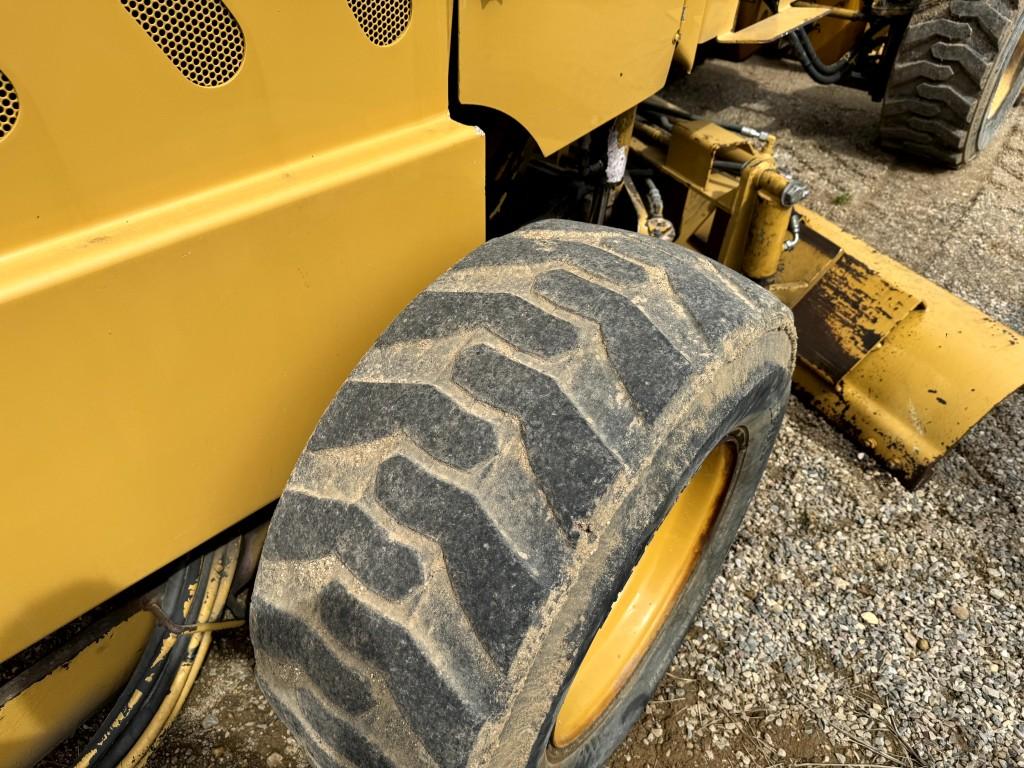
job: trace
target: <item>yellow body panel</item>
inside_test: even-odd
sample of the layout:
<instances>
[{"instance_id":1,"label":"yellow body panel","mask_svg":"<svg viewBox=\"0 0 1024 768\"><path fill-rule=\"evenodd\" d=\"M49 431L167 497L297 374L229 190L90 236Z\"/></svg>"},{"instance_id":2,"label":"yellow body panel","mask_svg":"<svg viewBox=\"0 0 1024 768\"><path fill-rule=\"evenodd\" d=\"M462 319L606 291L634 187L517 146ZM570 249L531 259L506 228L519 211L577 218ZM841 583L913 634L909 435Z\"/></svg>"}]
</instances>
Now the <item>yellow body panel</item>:
<instances>
[{"instance_id":1,"label":"yellow body panel","mask_svg":"<svg viewBox=\"0 0 1024 768\"><path fill-rule=\"evenodd\" d=\"M699 43L707 42L715 39L721 34L733 30L736 24L740 6L740 0L688 0L685 24L699 30Z\"/></svg>"},{"instance_id":2,"label":"yellow body panel","mask_svg":"<svg viewBox=\"0 0 1024 768\"><path fill-rule=\"evenodd\" d=\"M523 0L516 2L461 0L459 7L459 96L462 103L489 107L510 115L526 128L547 155L629 109L663 87L674 51L684 0Z\"/></svg>"},{"instance_id":3,"label":"yellow body panel","mask_svg":"<svg viewBox=\"0 0 1024 768\"><path fill-rule=\"evenodd\" d=\"M447 118L448 4L419 3L401 40L382 48L365 38L345 3L327 0L298 3L230 2L247 40L245 61L230 83L203 89L185 78L118 3L40 2L0 6L0 66L17 86L23 107L15 130L0 143L0 204L6 219L0 238L0 463L4 478L4 534L0 539L0 660L9 656L277 497L317 418L347 373L399 309L444 269L483 240L483 135ZM47 568L38 568L40 550L47 553Z\"/></svg>"},{"instance_id":4,"label":"yellow body panel","mask_svg":"<svg viewBox=\"0 0 1024 768\"><path fill-rule=\"evenodd\" d=\"M332 0L228 0L246 38L245 58L238 74L222 87L202 88L185 78L118 2L66 2L62 0L0 3L0 67L17 87L22 105L17 127L0 145L0 174L7 182L0 191L4 214L2 250L76 227L93 225L122 212L138 209L305 157L447 112L449 27L447 4L441 0L418 2L406 34L394 45L382 49L366 39L346 3Z\"/></svg>"},{"instance_id":5,"label":"yellow body panel","mask_svg":"<svg viewBox=\"0 0 1024 768\"><path fill-rule=\"evenodd\" d=\"M151 614L140 612L114 627L95 642L87 646L68 663L61 666L0 706L0 768L18 768L33 764L47 753L54 745L72 734L82 720L120 690L134 668L150 635L154 622Z\"/></svg>"},{"instance_id":6,"label":"yellow body panel","mask_svg":"<svg viewBox=\"0 0 1024 768\"><path fill-rule=\"evenodd\" d=\"M674 56L675 60L689 72L696 66L696 56L699 45L715 38L719 34L733 29L740 0L686 0L679 35L679 40Z\"/></svg>"}]
</instances>

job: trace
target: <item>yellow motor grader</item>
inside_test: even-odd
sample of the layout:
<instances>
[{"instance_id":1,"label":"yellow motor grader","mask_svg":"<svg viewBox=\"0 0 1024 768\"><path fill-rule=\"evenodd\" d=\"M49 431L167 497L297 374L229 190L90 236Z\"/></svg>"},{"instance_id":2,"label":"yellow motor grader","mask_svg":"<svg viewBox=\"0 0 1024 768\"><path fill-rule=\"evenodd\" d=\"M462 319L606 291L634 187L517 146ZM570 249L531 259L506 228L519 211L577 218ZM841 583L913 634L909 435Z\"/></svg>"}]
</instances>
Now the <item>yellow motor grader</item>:
<instances>
[{"instance_id":1,"label":"yellow motor grader","mask_svg":"<svg viewBox=\"0 0 1024 768\"><path fill-rule=\"evenodd\" d=\"M241 0L41 0L0 3L0 360L0 452L4 505L0 555L0 766L32 766L59 745L83 766L137 766L183 705L216 630L249 623L261 688L316 766L600 766L640 714L721 567L771 451L791 386L911 486L974 424L1024 380L1022 338L803 207L807 188L775 166L772 135L702 119L657 96L673 63L785 38L817 68L833 66L824 44L894 63L889 93L912 71L930 79L945 64L909 64L871 33L885 17L902 53L933 33L932 55L983 76L961 146L938 141L958 107L923 82L886 105L908 119L891 139L967 158L1020 93L1021 8L1011 0L951 0L899 17L896 4L697 1Z\"/></svg>"}]
</instances>

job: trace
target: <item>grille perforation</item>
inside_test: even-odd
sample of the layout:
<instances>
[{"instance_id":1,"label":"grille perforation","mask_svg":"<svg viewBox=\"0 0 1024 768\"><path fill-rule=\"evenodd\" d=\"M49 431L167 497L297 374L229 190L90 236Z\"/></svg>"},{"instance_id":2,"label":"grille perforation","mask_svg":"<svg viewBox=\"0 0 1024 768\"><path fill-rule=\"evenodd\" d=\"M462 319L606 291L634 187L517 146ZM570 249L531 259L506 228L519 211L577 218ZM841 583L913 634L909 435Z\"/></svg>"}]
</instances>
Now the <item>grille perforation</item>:
<instances>
[{"instance_id":1,"label":"grille perforation","mask_svg":"<svg viewBox=\"0 0 1024 768\"><path fill-rule=\"evenodd\" d=\"M222 0L121 0L121 4L185 77L197 85L208 87L221 85L229 81L240 69L245 51L244 35L238 22Z\"/></svg>"},{"instance_id":2,"label":"grille perforation","mask_svg":"<svg viewBox=\"0 0 1024 768\"><path fill-rule=\"evenodd\" d=\"M13 129L20 110L20 105L17 93L12 83L3 71L0 71L0 140L4 139Z\"/></svg>"},{"instance_id":3,"label":"grille perforation","mask_svg":"<svg viewBox=\"0 0 1024 768\"><path fill-rule=\"evenodd\" d=\"M412 7L412 0L347 0L349 6L364 33L370 41L379 46L386 46L395 43L405 32L410 22Z\"/></svg>"}]
</instances>

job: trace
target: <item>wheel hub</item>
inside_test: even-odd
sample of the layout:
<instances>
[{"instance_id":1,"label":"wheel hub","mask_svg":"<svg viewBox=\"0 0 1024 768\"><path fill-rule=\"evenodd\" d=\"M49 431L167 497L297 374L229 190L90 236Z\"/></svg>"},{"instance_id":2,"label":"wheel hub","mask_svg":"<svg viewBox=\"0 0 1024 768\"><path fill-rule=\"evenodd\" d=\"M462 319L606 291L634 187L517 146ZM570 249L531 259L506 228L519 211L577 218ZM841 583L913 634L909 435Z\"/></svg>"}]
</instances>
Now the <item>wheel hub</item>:
<instances>
[{"instance_id":1,"label":"wheel hub","mask_svg":"<svg viewBox=\"0 0 1024 768\"><path fill-rule=\"evenodd\" d=\"M722 442L707 458L678 498L653 536L590 646L573 680L556 719L551 741L556 748L566 747L587 732L609 707L641 663L673 609L703 549L703 545L721 507L735 464L735 448L731 442Z\"/></svg>"}]
</instances>

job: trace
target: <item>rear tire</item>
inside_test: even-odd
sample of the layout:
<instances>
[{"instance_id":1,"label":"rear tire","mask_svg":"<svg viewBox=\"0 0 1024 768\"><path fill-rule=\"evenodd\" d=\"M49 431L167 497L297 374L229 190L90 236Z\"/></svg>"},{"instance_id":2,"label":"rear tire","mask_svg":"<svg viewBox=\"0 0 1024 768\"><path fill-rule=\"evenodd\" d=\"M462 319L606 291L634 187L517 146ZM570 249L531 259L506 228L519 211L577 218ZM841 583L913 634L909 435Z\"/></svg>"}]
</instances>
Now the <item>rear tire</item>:
<instances>
[{"instance_id":1,"label":"rear tire","mask_svg":"<svg viewBox=\"0 0 1024 768\"><path fill-rule=\"evenodd\" d=\"M787 398L796 340L789 311L765 291L727 269L680 247L616 230L564 222L542 222L482 246L443 276L401 313L360 363L329 407L300 459L272 521L250 611L259 682L274 707L318 766L596 766L606 760L644 708L720 569L770 454ZM551 735L559 707L578 666L654 532L703 459L725 441L733 441L736 457L731 479L693 568L649 650L597 722L572 743L553 748Z\"/></svg>"},{"instance_id":2,"label":"rear tire","mask_svg":"<svg viewBox=\"0 0 1024 768\"><path fill-rule=\"evenodd\" d=\"M953 168L967 162L988 145L1011 111L1024 84L1024 68L1018 68L1024 31L1024 6L1020 0L939 0L925 3L914 14L899 47L885 95L881 116L881 142L888 148Z\"/></svg>"}]
</instances>

